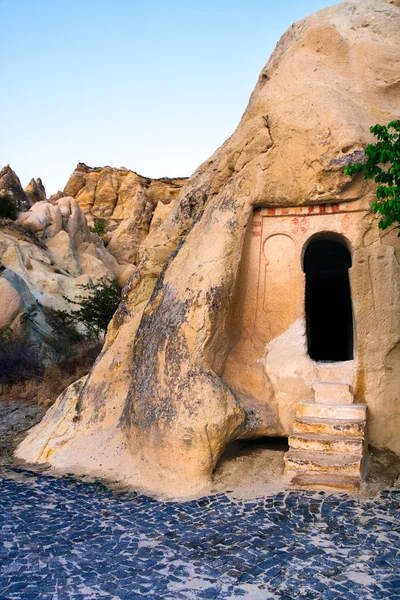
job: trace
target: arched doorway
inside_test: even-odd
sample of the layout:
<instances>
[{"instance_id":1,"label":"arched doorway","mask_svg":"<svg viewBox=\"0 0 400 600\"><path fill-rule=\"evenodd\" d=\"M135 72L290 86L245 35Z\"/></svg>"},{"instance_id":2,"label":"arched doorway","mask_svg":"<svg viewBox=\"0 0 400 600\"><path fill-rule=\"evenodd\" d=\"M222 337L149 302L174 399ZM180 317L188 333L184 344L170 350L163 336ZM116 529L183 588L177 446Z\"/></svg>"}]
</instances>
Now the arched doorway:
<instances>
[{"instance_id":1,"label":"arched doorway","mask_svg":"<svg viewBox=\"0 0 400 600\"><path fill-rule=\"evenodd\" d=\"M327 233L317 236L309 242L304 255L304 271L306 275L306 297L305 301L308 353L312 360L330 362L344 361L353 359L353 323L351 295L348 270L351 266L351 255L340 235Z\"/></svg>"}]
</instances>

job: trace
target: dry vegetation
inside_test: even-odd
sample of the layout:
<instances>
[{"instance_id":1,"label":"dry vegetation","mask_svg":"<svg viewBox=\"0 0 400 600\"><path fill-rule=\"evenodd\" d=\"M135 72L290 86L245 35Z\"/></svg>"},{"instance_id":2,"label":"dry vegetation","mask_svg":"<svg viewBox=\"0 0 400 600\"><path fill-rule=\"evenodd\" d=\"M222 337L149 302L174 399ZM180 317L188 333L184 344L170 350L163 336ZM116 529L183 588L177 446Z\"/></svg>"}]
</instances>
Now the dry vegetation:
<instances>
[{"instance_id":1,"label":"dry vegetation","mask_svg":"<svg viewBox=\"0 0 400 600\"><path fill-rule=\"evenodd\" d=\"M102 348L102 343L96 338L83 336L63 313L45 308L46 320L53 328L54 336L45 343L30 340L25 337L17 338L12 332L4 331L0 333L0 399L5 400L19 400L42 405L47 407L54 403L59 394L73 382L87 374L90 370Z\"/></svg>"},{"instance_id":2,"label":"dry vegetation","mask_svg":"<svg viewBox=\"0 0 400 600\"><path fill-rule=\"evenodd\" d=\"M62 357L57 364L28 372L22 367L14 372L14 377L0 377L0 400L20 400L39 404L47 407L51 406L62 391L72 383L88 373L101 349L101 344L91 340L76 344L72 352L67 356ZM0 361L3 357L0 350Z\"/></svg>"},{"instance_id":3,"label":"dry vegetation","mask_svg":"<svg viewBox=\"0 0 400 600\"><path fill-rule=\"evenodd\" d=\"M29 242L27 243L32 243L41 249L46 250L46 246L44 242L39 238L35 232L25 228L9 219L0 217L0 229L2 233L9 235L19 240Z\"/></svg>"},{"instance_id":4,"label":"dry vegetation","mask_svg":"<svg viewBox=\"0 0 400 600\"><path fill-rule=\"evenodd\" d=\"M89 291L89 295L76 304L80 307L71 314L42 306L46 321L52 328L52 334L38 337L34 330L27 328L22 336L9 329L0 331L0 400L18 400L38 404L47 407L72 383L87 374L90 370L101 350L103 335L120 301L120 290L113 284L102 280L95 285L81 286ZM29 319L27 313L24 318Z\"/></svg>"}]
</instances>

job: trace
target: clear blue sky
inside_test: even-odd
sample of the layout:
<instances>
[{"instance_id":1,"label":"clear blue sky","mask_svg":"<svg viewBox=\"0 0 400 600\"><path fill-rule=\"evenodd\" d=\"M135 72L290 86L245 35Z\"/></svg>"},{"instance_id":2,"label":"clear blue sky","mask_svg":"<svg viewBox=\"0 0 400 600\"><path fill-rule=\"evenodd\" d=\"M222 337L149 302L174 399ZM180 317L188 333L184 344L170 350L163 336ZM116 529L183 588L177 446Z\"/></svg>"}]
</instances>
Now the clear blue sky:
<instances>
[{"instance_id":1,"label":"clear blue sky","mask_svg":"<svg viewBox=\"0 0 400 600\"><path fill-rule=\"evenodd\" d=\"M124 166L149 177L188 176L231 135L244 111L261 69L268 59L279 38L293 22L336 2L332 0L163 0L0 0L1 37L0 166L9 163L25 186L31 177L41 177L49 194L63 188L77 163L84 162L90 166Z\"/></svg>"}]
</instances>

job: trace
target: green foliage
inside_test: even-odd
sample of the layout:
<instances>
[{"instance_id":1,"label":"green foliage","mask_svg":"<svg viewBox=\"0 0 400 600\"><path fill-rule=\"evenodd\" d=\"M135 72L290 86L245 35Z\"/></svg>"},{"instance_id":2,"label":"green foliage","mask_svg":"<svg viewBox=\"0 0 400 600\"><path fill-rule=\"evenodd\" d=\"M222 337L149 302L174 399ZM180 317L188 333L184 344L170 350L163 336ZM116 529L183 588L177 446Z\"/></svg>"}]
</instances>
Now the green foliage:
<instances>
[{"instance_id":1,"label":"green foliage","mask_svg":"<svg viewBox=\"0 0 400 600\"><path fill-rule=\"evenodd\" d=\"M78 331L76 319L69 312L53 309L49 307L43 307L47 322L56 332L57 334L47 341L59 355L68 355L71 350L78 344L85 341L85 335Z\"/></svg>"},{"instance_id":2,"label":"green foliage","mask_svg":"<svg viewBox=\"0 0 400 600\"><path fill-rule=\"evenodd\" d=\"M378 225L383 230L394 224L396 228L400 228L400 120L390 122L387 126L378 124L370 128L370 132L374 134L378 141L367 146L365 152L367 159L364 165L359 163L347 167L344 172L347 176L364 170L364 179L373 179L378 185L376 192L377 200L372 203L373 212L382 215Z\"/></svg>"},{"instance_id":3,"label":"green foliage","mask_svg":"<svg viewBox=\"0 0 400 600\"><path fill-rule=\"evenodd\" d=\"M95 219L93 225L94 226L90 228L92 232L96 233L98 236L102 237L106 232L106 227L104 221L99 219Z\"/></svg>"},{"instance_id":4,"label":"green foliage","mask_svg":"<svg viewBox=\"0 0 400 600\"><path fill-rule=\"evenodd\" d=\"M2 193L0 191L0 217L7 218L13 220L17 218L18 213L18 209L16 203L14 199L10 194L6 192Z\"/></svg>"},{"instance_id":5,"label":"green foliage","mask_svg":"<svg viewBox=\"0 0 400 600\"><path fill-rule=\"evenodd\" d=\"M83 323L90 333L99 338L101 333L105 333L107 327L119 305L121 293L115 283L103 278L96 284L82 285L81 288L88 292L87 297L82 297L79 302L75 302L80 308L74 312L74 318Z\"/></svg>"}]
</instances>

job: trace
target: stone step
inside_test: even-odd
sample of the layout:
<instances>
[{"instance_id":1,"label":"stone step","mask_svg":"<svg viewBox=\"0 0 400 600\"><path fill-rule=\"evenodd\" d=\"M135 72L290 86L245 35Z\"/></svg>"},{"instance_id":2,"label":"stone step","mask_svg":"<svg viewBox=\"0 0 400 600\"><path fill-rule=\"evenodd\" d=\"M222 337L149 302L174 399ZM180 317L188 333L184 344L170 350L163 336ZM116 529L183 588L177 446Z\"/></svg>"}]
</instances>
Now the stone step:
<instances>
[{"instance_id":1,"label":"stone step","mask_svg":"<svg viewBox=\"0 0 400 600\"><path fill-rule=\"evenodd\" d=\"M360 478L351 476L336 474L326 474L318 472L304 472L296 475L291 482L291 486L297 489L326 490L331 491L336 490L352 492L358 491L360 486Z\"/></svg>"},{"instance_id":2,"label":"stone step","mask_svg":"<svg viewBox=\"0 0 400 600\"><path fill-rule=\"evenodd\" d=\"M346 384L323 382L314 383L313 387L315 394L315 403L332 404L353 404L353 395L350 390L350 386Z\"/></svg>"},{"instance_id":3,"label":"stone step","mask_svg":"<svg viewBox=\"0 0 400 600\"><path fill-rule=\"evenodd\" d=\"M314 417L302 417L295 420L293 424L293 434L304 434L311 433L315 434L363 438L365 434L366 421L361 419L326 419Z\"/></svg>"},{"instance_id":4,"label":"stone step","mask_svg":"<svg viewBox=\"0 0 400 600\"><path fill-rule=\"evenodd\" d=\"M312 452L323 452L338 453L354 455L362 455L364 440L361 438L356 438L324 435L310 433L306 434L300 434L289 436L289 447L295 450L302 450Z\"/></svg>"},{"instance_id":5,"label":"stone step","mask_svg":"<svg viewBox=\"0 0 400 600\"><path fill-rule=\"evenodd\" d=\"M322 452L310 452L291 449L284 455L285 466L286 472L307 471L318 471L328 473L338 473L361 477L362 455L357 455Z\"/></svg>"},{"instance_id":6,"label":"stone step","mask_svg":"<svg viewBox=\"0 0 400 600\"><path fill-rule=\"evenodd\" d=\"M304 402L296 404L296 418L311 417L333 419L345 419L366 420L366 412L367 408L366 405L360 404L320 404L313 402Z\"/></svg>"}]
</instances>

